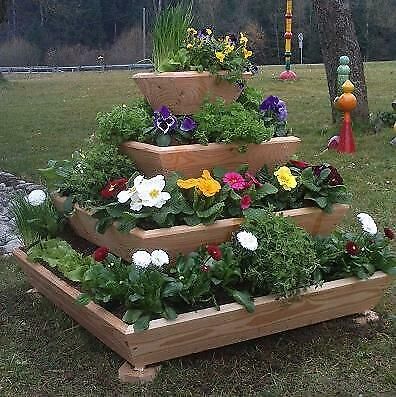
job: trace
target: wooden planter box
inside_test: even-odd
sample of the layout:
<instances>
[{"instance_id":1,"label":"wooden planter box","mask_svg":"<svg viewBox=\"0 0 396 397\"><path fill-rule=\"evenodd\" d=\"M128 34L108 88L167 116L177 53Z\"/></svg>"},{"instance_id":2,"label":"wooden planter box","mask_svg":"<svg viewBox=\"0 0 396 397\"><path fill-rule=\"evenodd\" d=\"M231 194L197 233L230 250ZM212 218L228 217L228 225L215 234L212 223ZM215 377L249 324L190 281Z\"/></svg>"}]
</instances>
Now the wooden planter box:
<instances>
[{"instance_id":1,"label":"wooden planter box","mask_svg":"<svg viewBox=\"0 0 396 397\"><path fill-rule=\"evenodd\" d=\"M247 340L325 321L371 309L378 303L384 291L390 283L391 278L381 272L377 272L367 280L359 280L355 278L348 278L325 283L319 288L310 288L295 299L288 302L269 296L260 297L255 299L256 308L254 313L249 313L237 303L223 304L218 312L215 307L182 314L174 322L161 319L151 321L149 329L136 334L132 327L93 302L84 307L73 302L81 293L43 266L28 261L24 252L17 250L13 252L25 272L30 283L46 297L134 367L140 369L135 379L143 378L148 370L144 368L150 364ZM120 375L124 376L125 364L120 370Z\"/></svg>"},{"instance_id":2,"label":"wooden planter box","mask_svg":"<svg viewBox=\"0 0 396 397\"><path fill-rule=\"evenodd\" d=\"M212 101L219 97L223 99L227 104L232 102L238 98L242 92L240 88L208 72L201 72L187 71L185 72L145 73L138 73L133 76L134 81L151 106L153 110L157 110L164 105L168 107L175 115L190 114L198 112L200 107L206 98ZM251 73L243 73L245 79L251 77Z\"/></svg>"},{"instance_id":3,"label":"wooden planter box","mask_svg":"<svg viewBox=\"0 0 396 397\"><path fill-rule=\"evenodd\" d=\"M168 174L175 171L180 172L187 177L200 177L203 169L211 169L215 167L220 167L230 171L235 171L243 164L248 164L248 170L254 173L266 165L271 168L278 164L284 164L296 151L301 141L299 137L289 136L287 137L277 137L261 144L248 144L246 152L240 152L238 144L223 144L211 143L207 145L194 144L163 147L133 141L125 142L121 145L120 150L136 162L137 167L147 176L151 176L159 174Z\"/></svg>"},{"instance_id":4,"label":"wooden planter box","mask_svg":"<svg viewBox=\"0 0 396 397\"><path fill-rule=\"evenodd\" d=\"M134 228L128 233L120 233L113 224L102 234L97 233L95 227L97 220L87 211L76 205L74 214L69 218L69 222L75 233L85 239L99 246L106 246L110 251L130 262L132 253L140 249L150 250L161 249L166 251L173 260L180 253L187 254L195 250L201 245L222 243L230 239L232 232L238 229L243 220L242 218L233 218L216 221L213 225L179 226L145 231L139 228ZM292 217L295 222L314 235L328 235L339 224L348 210L349 205L336 204L331 213L326 213L319 209L312 207L282 211L284 216ZM54 196L54 203L58 210L62 212L64 198Z\"/></svg>"}]
</instances>

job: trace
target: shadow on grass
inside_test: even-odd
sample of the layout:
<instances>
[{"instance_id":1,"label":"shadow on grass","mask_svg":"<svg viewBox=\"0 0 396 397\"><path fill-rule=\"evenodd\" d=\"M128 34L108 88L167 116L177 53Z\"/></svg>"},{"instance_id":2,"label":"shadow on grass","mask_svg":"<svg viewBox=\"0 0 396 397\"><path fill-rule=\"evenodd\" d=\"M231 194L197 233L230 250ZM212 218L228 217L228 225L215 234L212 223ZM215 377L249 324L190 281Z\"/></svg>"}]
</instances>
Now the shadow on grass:
<instances>
[{"instance_id":1,"label":"shadow on grass","mask_svg":"<svg viewBox=\"0 0 396 397\"><path fill-rule=\"evenodd\" d=\"M0 305L1 309L0 396L199 396L357 396L360 392L365 396L391 396L396 389L396 378L394 374L395 340L396 333L387 317L394 309L394 296L390 293L382 307L384 314L378 322L359 327L350 317L340 319L189 356L164 363L161 371L154 383L146 385L123 385L117 381L117 372L122 360L40 295L25 293L29 288L22 273L11 259L0 258Z\"/></svg>"}]
</instances>

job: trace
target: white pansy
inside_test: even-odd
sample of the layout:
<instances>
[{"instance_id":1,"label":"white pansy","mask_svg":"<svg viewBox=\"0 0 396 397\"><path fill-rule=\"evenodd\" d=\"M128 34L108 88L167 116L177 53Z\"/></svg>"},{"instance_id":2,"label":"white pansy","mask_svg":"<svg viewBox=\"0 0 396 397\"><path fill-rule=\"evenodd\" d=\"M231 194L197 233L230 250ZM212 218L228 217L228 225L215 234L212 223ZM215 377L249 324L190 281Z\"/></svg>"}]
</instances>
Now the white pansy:
<instances>
[{"instance_id":1,"label":"white pansy","mask_svg":"<svg viewBox=\"0 0 396 397\"><path fill-rule=\"evenodd\" d=\"M47 197L46 193L42 190L41 189L37 189L32 191L31 191L27 197L26 196L26 200L30 205L34 206L38 206L44 203Z\"/></svg>"},{"instance_id":2,"label":"white pansy","mask_svg":"<svg viewBox=\"0 0 396 397\"><path fill-rule=\"evenodd\" d=\"M169 257L167 253L165 251L161 250L154 250L151 254L151 258L152 264L156 266L161 267L166 264L169 264Z\"/></svg>"},{"instance_id":3,"label":"white pansy","mask_svg":"<svg viewBox=\"0 0 396 397\"><path fill-rule=\"evenodd\" d=\"M255 251L258 247L258 242L256 236L249 232L243 231L236 234L238 235L236 235L238 242L246 249L247 249L251 251Z\"/></svg>"},{"instance_id":4,"label":"white pansy","mask_svg":"<svg viewBox=\"0 0 396 397\"><path fill-rule=\"evenodd\" d=\"M137 251L132 255L133 263L136 265L134 266L142 267L144 268L149 266L151 263L151 254L146 251L140 250L142 251Z\"/></svg>"},{"instance_id":5,"label":"white pansy","mask_svg":"<svg viewBox=\"0 0 396 397\"><path fill-rule=\"evenodd\" d=\"M171 196L168 192L161 191L165 188L165 179L163 175L158 175L152 178L140 180L138 184L135 185L138 195L142 202L142 206L161 208Z\"/></svg>"},{"instance_id":6,"label":"white pansy","mask_svg":"<svg viewBox=\"0 0 396 397\"><path fill-rule=\"evenodd\" d=\"M377 226L374 220L369 214L365 213L358 213L357 218L361 224L363 230L368 233L372 235L373 235L377 234L378 230Z\"/></svg>"}]
</instances>

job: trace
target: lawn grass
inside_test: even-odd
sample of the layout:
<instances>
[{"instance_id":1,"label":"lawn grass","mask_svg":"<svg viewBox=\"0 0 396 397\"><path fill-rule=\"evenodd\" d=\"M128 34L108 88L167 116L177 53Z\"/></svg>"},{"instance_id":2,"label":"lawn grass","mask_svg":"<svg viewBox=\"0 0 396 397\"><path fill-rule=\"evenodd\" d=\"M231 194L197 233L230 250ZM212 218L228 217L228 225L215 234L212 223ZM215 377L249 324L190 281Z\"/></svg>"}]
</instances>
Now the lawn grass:
<instances>
[{"instance_id":1,"label":"lawn grass","mask_svg":"<svg viewBox=\"0 0 396 397\"><path fill-rule=\"evenodd\" d=\"M316 396L393 396L396 389L395 363L396 329L391 320L392 309L396 303L394 294L389 293L379 308L382 314L380 322L359 326L349 317L274 335L166 362L153 384L145 385L125 385L117 382L117 372L122 360L50 303L39 295L26 293L29 287L22 273L11 258L0 258L0 299L2 330L0 337L0 395L5 397L42 396L205 396Z\"/></svg>"},{"instance_id":2,"label":"lawn grass","mask_svg":"<svg viewBox=\"0 0 396 397\"><path fill-rule=\"evenodd\" d=\"M194 396L198 395L237 396L394 396L396 392L395 364L396 330L391 318L395 315L396 299L391 290L378 309L382 315L379 322L359 328L350 317L296 330L194 355L164 363L160 374L152 385L139 386L123 385L117 382L117 371L122 362L120 358L105 347L45 299L25 292L29 287L23 275L11 258L0 258L0 396ZM20 76L9 76L7 83L0 83L0 168L30 179L37 179L36 168L44 166L48 158L65 159L95 130L95 116L98 111L109 110L113 104L127 102L138 94L129 72L110 72ZM288 83L275 80L281 69L265 67L261 76L251 84L263 89L266 94L278 95L287 101L290 115L289 124L303 141L298 156L314 163L329 161L340 169L353 195L353 208L346 224L351 226L355 213L362 211L371 213L381 225L395 226L395 148L388 144L394 133L389 129L375 136L356 129L357 153L352 156L322 151L328 138L337 128L331 125L326 82L323 67L297 67L300 80ZM396 62L366 64L371 111L391 110L390 104L395 95L396 79Z\"/></svg>"}]
</instances>

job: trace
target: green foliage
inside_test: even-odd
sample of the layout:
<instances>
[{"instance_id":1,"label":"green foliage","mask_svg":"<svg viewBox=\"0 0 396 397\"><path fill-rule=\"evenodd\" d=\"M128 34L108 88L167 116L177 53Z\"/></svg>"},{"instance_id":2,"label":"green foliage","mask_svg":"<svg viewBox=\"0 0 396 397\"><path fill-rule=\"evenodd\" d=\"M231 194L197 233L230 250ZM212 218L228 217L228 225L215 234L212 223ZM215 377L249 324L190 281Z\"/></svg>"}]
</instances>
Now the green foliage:
<instances>
[{"instance_id":1,"label":"green foliage","mask_svg":"<svg viewBox=\"0 0 396 397\"><path fill-rule=\"evenodd\" d=\"M396 112L391 112L381 111L383 112L378 112L374 114L370 114L370 127L373 132L378 133L384 128L392 128L393 126L396 122Z\"/></svg>"},{"instance_id":2,"label":"green foliage","mask_svg":"<svg viewBox=\"0 0 396 397\"><path fill-rule=\"evenodd\" d=\"M59 162L51 160L48 163L48 168L39 170L42 176L47 183L49 189L58 189L63 194L73 196L78 203L82 204L97 204L103 201L100 196L100 191L108 181L123 177L127 178L135 172L136 168L129 158L118 153L118 148L104 143L94 142L87 148L73 154L72 159L68 161Z\"/></svg>"},{"instance_id":3,"label":"green foliage","mask_svg":"<svg viewBox=\"0 0 396 397\"><path fill-rule=\"evenodd\" d=\"M241 103L245 109L252 111L258 111L259 107L263 100L263 93L259 90L253 87L247 86L243 89L243 90L240 96L238 97L237 102Z\"/></svg>"},{"instance_id":4,"label":"green foliage","mask_svg":"<svg viewBox=\"0 0 396 397\"><path fill-rule=\"evenodd\" d=\"M257 209L250 209L245 211L246 220L241 229L253 234L258 239L258 247L256 251L252 252L242 248L238 241L234 242L234 249L241 264L244 279L248 282L253 293L261 295L274 294L279 296L286 297L296 294L300 288L306 288L316 283L315 278L319 267L319 263L315 253L313 241L309 234L286 218L275 215L269 211Z\"/></svg>"},{"instance_id":5,"label":"green foliage","mask_svg":"<svg viewBox=\"0 0 396 397\"><path fill-rule=\"evenodd\" d=\"M208 103L203 104L199 112L194 117L198 124L198 128L195 133L195 137L198 142L204 144L211 142L231 143L235 142L246 143L260 143L272 138L274 133L274 127L266 127L258 111L245 109L241 103L236 102L226 105L220 98L214 103Z\"/></svg>"},{"instance_id":6,"label":"green foliage","mask_svg":"<svg viewBox=\"0 0 396 397\"><path fill-rule=\"evenodd\" d=\"M153 117L151 108L145 100L141 99L136 99L129 105L124 104L120 105L115 105L110 112L102 112L98 113L96 118L98 127L96 134L99 139L103 142L118 145L123 142L130 140L142 142L146 142L149 136L148 129L153 125Z\"/></svg>"},{"instance_id":7,"label":"green foliage","mask_svg":"<svg viewBox=\"0 0 396 397\"><path fill-rule=\"evenodd\" d=\"M55 237L59 232L63 224L63 223L52 203L52 201L47 197L43 203L39 205L32 205L27 201L25 196L15 195L11 200L11 213L15 220L17 231L22 238L25 246L26 247L38 242L40 240Z\"/></svg>"},{"instance_id":8,"label":"green foliage","mask_svg":"<svg viewBox=\"0 0 396 397\"><path fill-rule=\"evenodd\" d=\"M332 280L346 277L355 276L364 279L370 277L376 270L381 270L392 275L396 275L396 257L392 247L391 240L382 233L378 233L374 236L364 233L356 233L335 231L329 237L321 238L317 238L315 242L315 248L321 264L321 277L325 280Z\"/></svg>"},{"instance_id":9,"label":"green foliage","mask_svg":"<svg viewBox=\"0 0 396 397\"><path fill-rule=\"evenodd\" d=\"M159 72L178 70L183 66L181 61L179 52L182 47L187 35L187 30L192 23L193 17L191 7L186 8L183 4L178 4L174 6L171 6L159 13L155 21L152 36L153 34L153 61L155 70Z\"/></svg>"}]
</instances>

